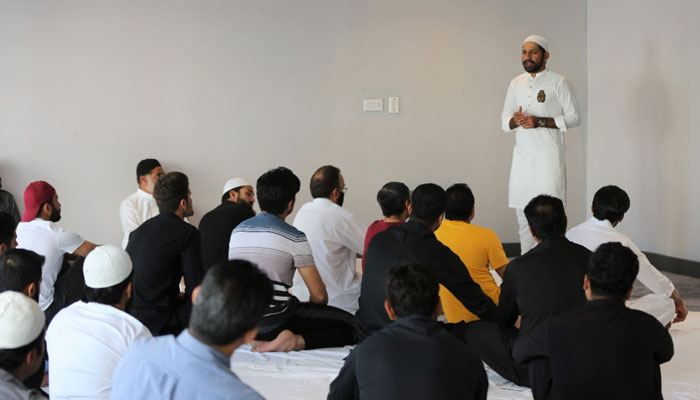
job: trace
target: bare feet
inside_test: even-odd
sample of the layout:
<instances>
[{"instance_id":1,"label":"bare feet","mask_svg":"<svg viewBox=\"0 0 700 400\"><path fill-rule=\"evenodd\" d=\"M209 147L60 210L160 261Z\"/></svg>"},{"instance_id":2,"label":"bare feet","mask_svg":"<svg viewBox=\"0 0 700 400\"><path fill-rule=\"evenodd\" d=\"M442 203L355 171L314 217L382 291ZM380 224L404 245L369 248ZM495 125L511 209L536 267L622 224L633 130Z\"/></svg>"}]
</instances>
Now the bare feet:
<instances>
[{"instance_id":1,"label":"bare feet","mask_svg":"<svg viewBox=\"0 0 700 400\"><path fill-rule=\"evenodd\" d=\"M255 352L270 352L279 351L286 352L303 350L305 347L305 342L302 336L294 334L291 330L283 330L273 341L255 341L251 342L252 347L251 350Z\"/></svg>"}]
</instances>

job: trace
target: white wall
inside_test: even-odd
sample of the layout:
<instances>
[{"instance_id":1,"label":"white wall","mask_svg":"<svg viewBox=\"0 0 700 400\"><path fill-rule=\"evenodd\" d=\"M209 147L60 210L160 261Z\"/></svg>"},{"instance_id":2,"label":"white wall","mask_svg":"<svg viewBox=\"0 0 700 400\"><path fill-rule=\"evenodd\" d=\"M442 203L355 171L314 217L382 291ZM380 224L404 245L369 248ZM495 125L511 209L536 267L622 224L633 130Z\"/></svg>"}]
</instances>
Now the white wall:
<instances>
[{"instance_id":1,"label":"white wall","mask_svg":"<svg viewBox=\"0 0 700 400\"><path fill-rule=\"evenodd\" d=\"M254 180L269 167L288 165L304 182L298 202L309 200L307 181L316 167L330 162L342 168L349 190L345 204L368 222L380 215L374 194L388 180L403 180L411 187L430 180L445 186L457 181L467 181L477 194L477 223L494 228L504 241L518 241L514 212L507 208L507 185L514 137L501 132L499 118L508 81L522 71L519 54L522 38L535 31L551 39L550 68L570 78L586 116L586 2L549 0L525 7L521 2L389 0L133 1L0 1L0 167L6 187L21 201L22 188L31 180L44 179L54 184L63 204L63 225L93 241L119 243L118 203L135 189L134 165L144 157L157 157L168 170L181 170L190 176L196 214L194 222L218 202L223 181L235 175ZM568 211L573 223L585 217L584 125L567 133ZM401 115L362 113L362 97L400 95Z\"/></svg>"},{"instance_id":2,"label":"white wall","mask_svg":"<svg viewBox=\"0 0 700 400\"><path fill-rule=\"evenodd\" d=\"M698 111L700 107L700 82L697 78L700 61L700 3L695 0L645 1L622 0L613 2L588 0L589 126L587 169L587 200L589 204L596 189L606 184L617 184L626 190L631 198L631 208L620 228L644 250L700 261L700 209L700 158L696 156L700 145L698 130Z\"/></svg>"}]
</instances>

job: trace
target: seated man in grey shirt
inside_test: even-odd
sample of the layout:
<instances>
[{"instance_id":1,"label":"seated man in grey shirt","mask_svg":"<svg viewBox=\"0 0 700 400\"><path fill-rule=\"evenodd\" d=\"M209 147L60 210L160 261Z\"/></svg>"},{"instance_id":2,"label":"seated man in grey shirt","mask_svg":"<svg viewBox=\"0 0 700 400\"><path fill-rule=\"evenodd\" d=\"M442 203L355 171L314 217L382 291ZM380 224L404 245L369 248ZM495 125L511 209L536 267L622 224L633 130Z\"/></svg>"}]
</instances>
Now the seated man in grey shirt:
<instances>
[{"instance_id":1,"label":"seated man in grey shirt","mask_svg":"<svg viewBox=\"0 0 700 400\"><path fill-rule=\"evenodd\" d=\"M135 342L117 366L112 379L111 399L232 399L257 400L262 398L257 392L245 384L230 369L230 358L237 347L252 340L257 334L259 321L272 299L272 284L265 274L249 261L233 260L213 265L206 274L201 286L196 288L193 294L193 307L188 328L176 336L169 335Z\"/></svg>"}]
</instances>

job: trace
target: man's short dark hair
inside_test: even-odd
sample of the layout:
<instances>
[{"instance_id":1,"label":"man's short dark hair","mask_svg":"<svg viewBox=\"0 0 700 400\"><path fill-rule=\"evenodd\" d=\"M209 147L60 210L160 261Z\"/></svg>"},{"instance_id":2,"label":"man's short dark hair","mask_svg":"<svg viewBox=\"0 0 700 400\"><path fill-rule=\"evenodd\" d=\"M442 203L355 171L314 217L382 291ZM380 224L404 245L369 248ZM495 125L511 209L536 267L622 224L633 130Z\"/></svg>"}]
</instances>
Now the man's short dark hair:
<instances>
[{"instance_id":1,"label":"man's short dark hair","mask_svg":"<svg viewBox=\"0 0 700 400\"><path fill-rule=\"evenodd\" d=\"M124 281L112 286L104 288L92 288L85 285L84 290L85 296L88 302L94 302L107 305L116 305L121 301L124 291L132 280L133 272Z\"/></svg>"},{"instance_id":2,"label":"man's short dark hair","mask_svg":"<svg viewBox=\"0 0 700 400\"><path fill-rule=\"evenodd\" d=\"M279 167L270 170L259 177L256 183L256 191L259 206L261 210L275 215L279 215L285 212L287 207L288 203L294 199L300 188L300 181L296 175L290 170L284 167Z\"/></svg>"},{"instance_id":3,"label":"man's short dark hair","mask_svg":"<svg viewBox=\"0 0 700 400\"><path fill-rule=\"evenodd\" d=\"M137 183L140 183L140 177L146 175L150 174L152 170L158 167L162 167L158 160L148 158L150 159L144 159L140 161L137 165L136 172Z\"/></svg>"},{"instance_id":4,"label":"man's short dark hair","mask_svg":"<svg viewBox=\"0 0 700 400\"><path fill-rule=\"evenodd\" d=\"M156 201L160 212L173 212L177 210L182 199L187 200L189 192L189 184L188 177L184 174L180 172L171 172L161 176L158 180L154 187L153 197Z\"/></svg>"},{"instance_id":5,"label":"man's short dark hair","mask_svg":"<svg viewBox=\"0 0 700 400\"><path fill-rule=\"evenodd\" d=\"M273 286L266 274L259 270L255 264L242 260L228 260L214 265L207 271L192 310L189 326L195 336L206 343L212 345L225 345L233 342L258 325L264 312L272 300Z\"/></svg>"},{"instance_id":6,"label":"man's short dark hair","mask_svg":"<svg viewBox=\"0 0 700 400\"><path fill-rule=\"evenodd\" d=\"M33 341L28 344L15 349L0 349L0 369L2 369L9 372L14 370L23 364L28 353L33 350L36 350L41 357L44 353L42 350L45 337L45 328Z\"/></svg>"},{"instance_id":7,"label":"man's short dark hair","mask_svg":"<svg viewBox=\"0 0 700 400\"><path fill-rule=\"evenodd\" d=\"M469 221L475 202L474 196L469 186L465 183L456 183L449 187L446 191L447 202L446 203L445 218L449 220Z\"/></svg>"},{"instance_id":8,"label":"man's short dark hair","mask_svg":"<svg viewBox=\"0 0 700 400\"><path fill-rule=\"evenodd\" d=\"M562 200L555 197L547 195L539 195L532 199L525 208L524 212L528 222L536 238L543 240L553 237L561 236L565 234L567 224L567 220Z\"/></svg>"},{"instance_id":9,"label":"man's short dark hair","mask_svg":"<svg viewBox=\"0 0 700 400\"><path fill-rule=\"evenodd\" d=\"M431 317L434 313L439 300L439 286L438 279L432 271L416 263L411 263L405 264L401 263L393 266L389 272L386 284L386 289L387 297L397 317L405 317L416 315Z\"/></svg>"},{"instance_id":10,"label":"man's short dark hair","mask_svg":"<svg viewBox=\"0 0 700 400\"><path fill-rule=\"evenodd\" d=\"M607 220L613 223L615 223L621 220L629 209L630 205L630 201L629 197L625 191L617 186L613 185L609 185L601 188L594 195L592 208L594 217L599 220Z\"/></svg>"},{"instance_id":11,"label":"man's short dark hair","mask_svg":"<svg viewBox=\"0 0 700 400\"><path fill-rule=\"evenodd\" d=\"M14 237L16 229L16 222L14 218L9 214L5 212L0 212L0 244L5 244L9 248Z\"/></svg>"},{"instance_id":12,"label":"man's short dark hair","mask_svg":"<svg viewBox=\"0 0 700 400\"><path fill-rule=\"evenodd\" d=\"M399 215L405 211L406 207L406 202L410 200L410 190L403 182L389 182L380 189L377 194L377 200L384 216L387 217Z\"/></svg>"},{"instance_id":13,"label":"man's short dark hair","mask_svg":"<svg viewBox=\"0 0 700 400\"><path fill-rule=\"evenodd\" d=\"M12 291L21 292L31 283L35 283L38 295L42 271L42 267L45 261L45 257L27 249L11 249L0 255L0 293L8 290Z\"/></svg>"},{"instance_id":14,"label":"man's short dark hair","mask_svg":"<svg viewBox=\"0 0 700 400\"><path fill-rule=\"evenodd\" d=\"M329 198L334 189L339 188L340 174L340 169L331 165L326 165L317 169L312 176L310 182L310 191L313 198Z\"/></svg>"},{"instance_id":15,"label":"man's short dark hair","mask_svg":"<svg viewBox=\"0 0 700 400\"><path fill-rule=\"evenodd\" d=\"M601 296L618 300L623 300L628 291L631 289L639 270L639 263L637 255L632 250L618 242L610 242L601 244L592 255L589 260L588 275L591 287L591 291L594 295Z\"/></svg>"},{"instance_id":16,"label":"man's short dark hair","mask_svg":"<svg viewBox=\"0 0 700 400\"><path fill-rule=\"evenodd\" d=\"M411 214L411 219L418 219L425 223L430 224L435 223L445 211L446 201L445 191L438 185L431 183L426 183L418 186L413 192L411 198L412 209Z\"/></svg>"}]
</instances>

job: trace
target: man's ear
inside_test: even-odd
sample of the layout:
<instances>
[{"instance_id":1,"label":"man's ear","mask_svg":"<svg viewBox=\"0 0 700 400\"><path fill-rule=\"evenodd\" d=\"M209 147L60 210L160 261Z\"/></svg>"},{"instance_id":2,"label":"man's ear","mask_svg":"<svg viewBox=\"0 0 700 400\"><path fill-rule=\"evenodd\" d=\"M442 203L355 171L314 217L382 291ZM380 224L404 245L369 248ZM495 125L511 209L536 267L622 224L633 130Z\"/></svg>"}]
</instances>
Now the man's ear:
<instances>
[{"instance_id":1,"label":"man's ear","mask_svg":"<svg viewBox=\"0 0 700 400\"><path fill-rule=\"evenodd\" d=\"M28 297L32 298L33 299L38 289L36 283L32 282L31 282L23 289L22 293Z\"/></svg>"},{"instance_id":2,"label":"man's ear","mask_svg":"<svg viewBox=\"0 0 700 400\"><path fill-rule=\"evenodd\" d=\"M0 243L0 254L1 254L8 250L8 246L4 243Z\"/></svg>"},{"instance_id":3,"label":"man's ear","mask_svg":"<svg viewBox=\"0 0 700 400\"><path fill-rule=\"evenodd\" d=\"M192 304L195 304L201 287L201 285L199 285L195 287L192 293Z\"/></svg>"},{"instance_id":4,"label":"man's ear","mask_svg":"<svg viewBox=\"0 0 700 400\"><path fill-rule=\"evenodd\" d=\"M387 298L384 303L384 307L387 314L392 321L395 321L397 318L392 306L390 302Z\"/></svg>"},{"instance_id":5,"label":"man's ear","mask_svg":"<svg viewBox=\"0 0 700 400\"><path fill-rule=\"evenodd\" d=\"M50 202L46 202L41 209L41 212L46 216L51 216L51 215L53 212L53 204L50 203Z\"/></svg>"},{"instance_id":6,"label":"man's ear","mask_svg":"<svg viewBox=\"0 0 700 400\"><path fill-rule=\"evenodd\" d=\"M584 277L583 286L583 290L585 291L590 289L590 280L587 274L585 274Z\"/></svg>"},{"instance_id":7,"label":"man's ear","mask_svg":"<svg viewBox=\"0 0 700 400\"><path fill-rule=\"evenodd\" d=\"M187 208L187 199L181 199L179 203L179 208L183 210L186 210Z\"/></svg>"},{"instance_id":8,"label":"man's ear","mask_svg":"<svg viewBox=\"0 0 700 400\"><path fill-rule=\"evenodd\" d=\"M129 282L129 283L126 288L127 302L132 296L132 282Z\"/></svg>"},{"instance_id":9,"label":"man's ear","mask_svg":"<svg viewBox=\"0 0 700 400\"><path fill-rule=\"evenodd\" d=\"M536 235L535 235L533 230L531 226L529 224L528 227L533 238L537 239Z\"/></svg>"},{"instance_id":10,"label":"man's ear","mask_svg":"<svg viewBox=\"0 0 700 400\"><path fill-rule=\"evenodd\" d=\"M544 60L545 62L548 61L549 56L550 54L549 52L545 52L544 55Z\"/></svg>"}]
</instances>

